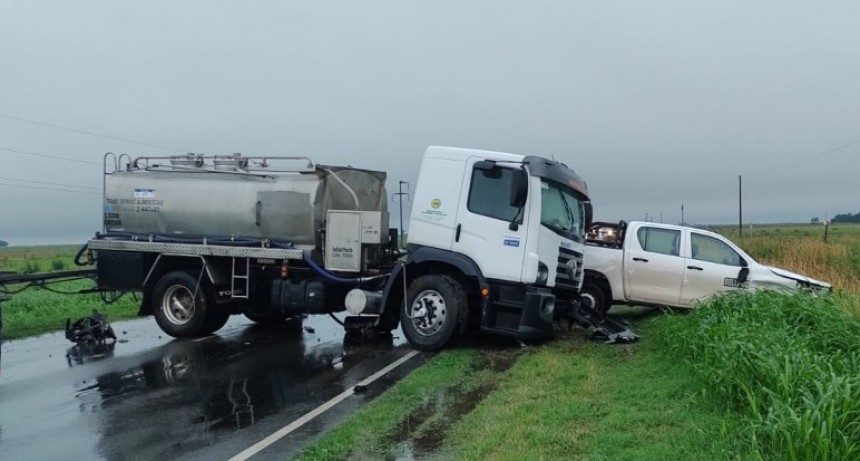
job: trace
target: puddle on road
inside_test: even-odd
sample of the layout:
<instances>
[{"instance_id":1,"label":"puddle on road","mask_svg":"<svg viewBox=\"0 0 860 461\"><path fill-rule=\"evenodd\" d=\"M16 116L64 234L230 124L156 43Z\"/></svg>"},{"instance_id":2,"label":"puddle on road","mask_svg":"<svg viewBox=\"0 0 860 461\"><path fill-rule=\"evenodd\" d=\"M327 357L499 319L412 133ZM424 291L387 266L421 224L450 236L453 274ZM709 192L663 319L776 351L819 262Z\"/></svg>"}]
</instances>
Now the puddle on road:
<instances>
[{"instance_id":1,"label":"puddle on road","mask_svg":"<svg viewBox=\"0 0 860 461\"><path fill-rule=\"evenodd\" d=\"M494 390L499 381L498 379L485 379L478 383L460 384L446 388L431 397L407 415L383 440L384 445L392 448L390 452L395 454L388 459L394 461L440 461L454 459L453 454L443 452L443 445L448 435L447 431L463 417L468 414L485 398ZM491 371L494 376L505 372L514 364L520 354L520 350L484 350L472 369L476 372Z\"/></svg>"}]
</instances>

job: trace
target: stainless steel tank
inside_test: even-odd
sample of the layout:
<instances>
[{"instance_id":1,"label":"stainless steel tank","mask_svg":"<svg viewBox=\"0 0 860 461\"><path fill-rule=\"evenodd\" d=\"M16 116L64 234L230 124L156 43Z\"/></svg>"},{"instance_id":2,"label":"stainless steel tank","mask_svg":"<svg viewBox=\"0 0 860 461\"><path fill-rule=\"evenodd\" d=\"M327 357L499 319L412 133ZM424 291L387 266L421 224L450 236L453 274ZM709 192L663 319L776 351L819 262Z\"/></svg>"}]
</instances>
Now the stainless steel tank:
<instances>
[{"instance_id":1,"label":"stainless steel tank","mask_svg":"<svg viewBox=\"0 0 860 461\"><path fill-rule=\"evenodd\" d=\"M106 231L157 234L170 237L241 237L262 238L290 242L300 248L319 248L320 234L328 210L387 211L386 173L336 166L313 165L309 160L306 168L277 168L278 161L296 161L288 157L244 157L237 155L208 157L189 155L162 158L143 157L129 163L124 170L107 174L105 180L104 224Z\"/></svg>"}]
</instances>

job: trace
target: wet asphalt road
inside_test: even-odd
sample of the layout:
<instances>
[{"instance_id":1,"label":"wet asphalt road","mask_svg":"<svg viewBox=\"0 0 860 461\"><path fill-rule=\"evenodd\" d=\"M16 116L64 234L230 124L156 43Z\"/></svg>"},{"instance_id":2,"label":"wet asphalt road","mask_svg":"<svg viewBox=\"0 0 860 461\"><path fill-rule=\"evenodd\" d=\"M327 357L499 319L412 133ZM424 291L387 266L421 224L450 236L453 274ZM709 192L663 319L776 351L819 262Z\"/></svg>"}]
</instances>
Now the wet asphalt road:
<instances>
[{"instance_id":1,"label":"wet asphalt road","mask_svg":"<svg viewBox=\"0 0 860 461\"><path fill-rule=\"evenodd\" d=\"M175 340L161 333L151 317L112 324L120 341L106 350L74 348L60 333L3 343L0 373L0 460L103 460L228 459L411 351L396 331L393 340L372 344L344 344L343 329L327 316L306 318L305 325L314 331L280 331L261 328L237 315L218 334L196 340ZM346 401L251 459L288 459L301 448L425 361L421 354L369 386L368 392L349 397Z\"/></svg>"}]
</instances>

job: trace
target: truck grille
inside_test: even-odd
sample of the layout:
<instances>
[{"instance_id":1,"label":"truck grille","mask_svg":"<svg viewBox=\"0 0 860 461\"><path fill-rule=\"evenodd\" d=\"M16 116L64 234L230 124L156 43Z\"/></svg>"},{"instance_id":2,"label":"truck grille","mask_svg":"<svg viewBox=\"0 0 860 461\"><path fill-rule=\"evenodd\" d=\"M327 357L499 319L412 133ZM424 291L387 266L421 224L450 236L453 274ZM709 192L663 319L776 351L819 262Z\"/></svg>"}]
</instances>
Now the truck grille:
<instances>
[{"instance_id":1,"label":"truck grille","mask_svg":"<svg viewBox=\"0 0 860 461\"><path fill-rule=\"evenodd\" d=\"M583 253L560 247L559 252L558 262L555 285L558 288L573 290L578 290L582 278L583 264Z\"/></svg>"}]
</instances>

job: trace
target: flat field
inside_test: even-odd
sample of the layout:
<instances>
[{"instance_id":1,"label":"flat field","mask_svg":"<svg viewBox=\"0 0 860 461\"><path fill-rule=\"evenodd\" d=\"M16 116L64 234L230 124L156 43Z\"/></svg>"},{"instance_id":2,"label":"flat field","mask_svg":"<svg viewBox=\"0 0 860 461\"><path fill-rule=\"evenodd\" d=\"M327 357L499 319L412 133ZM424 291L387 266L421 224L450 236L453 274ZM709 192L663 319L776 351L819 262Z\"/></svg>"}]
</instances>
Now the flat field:
<instances>
[{"instance_id":1,"label":"flat field","mask_svg":"<svg viewBox=\"0 0 860 461\"><path fill-rule=\"evenodd\" d=\"M776 266L831 283L835 288L854 294L860 294L860 224L838 224L827 226L827 238L825 242L825 226L821 224L774 224L772 225L759 225L744 228L741 237L737 227L723 226L715 227L716 231L731 239L758 261L765 264Z\"/></svg>"},{"instance_id":2,"label":"flat field","mask_svg":"<svg viewBox=\"0 0 860 461\"><path fill-rule=\"evenodd\" d=\"M64 329L66 320L70 318L74 321L91 314L94 308L106 314L111 321L135 317L139 304L127 296L108 306L98 294L75 294L79 291L95 287L91 280L77 280L50 284L40 287L32 287L17 293L25 285L13 285L5 287L14 294L7 294L10 300L3 303L3 338L7 340ZM56 246L14 247L0 248L0 272L5 271L27 274L79 269L72 261L80 246L72 245Z\"/></svg>"}]
</instances>

